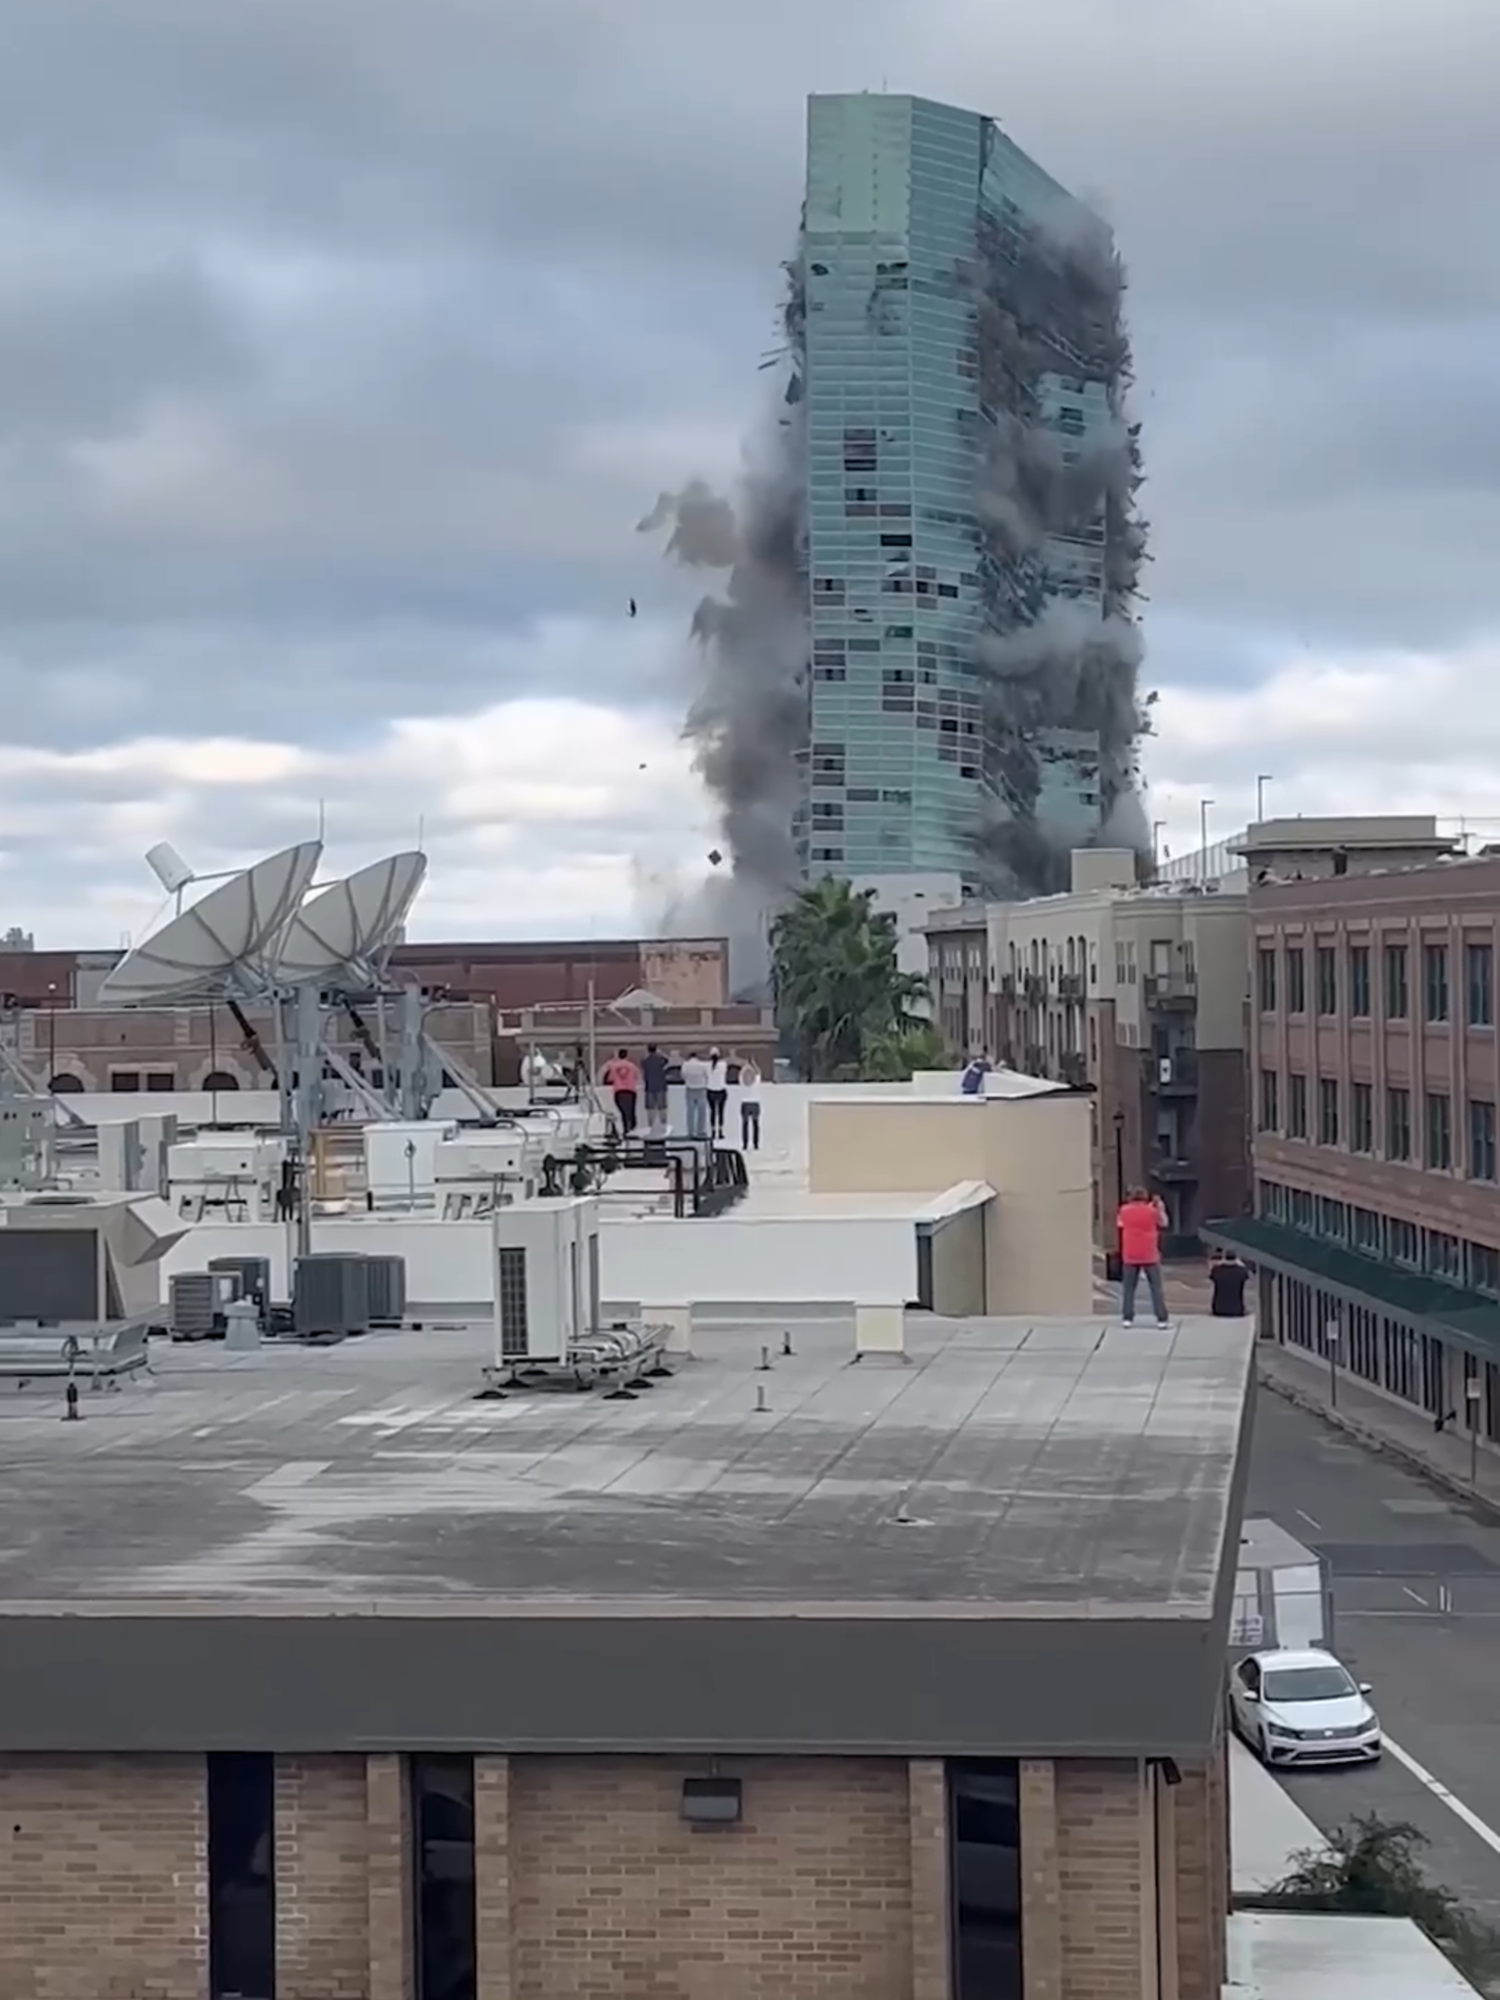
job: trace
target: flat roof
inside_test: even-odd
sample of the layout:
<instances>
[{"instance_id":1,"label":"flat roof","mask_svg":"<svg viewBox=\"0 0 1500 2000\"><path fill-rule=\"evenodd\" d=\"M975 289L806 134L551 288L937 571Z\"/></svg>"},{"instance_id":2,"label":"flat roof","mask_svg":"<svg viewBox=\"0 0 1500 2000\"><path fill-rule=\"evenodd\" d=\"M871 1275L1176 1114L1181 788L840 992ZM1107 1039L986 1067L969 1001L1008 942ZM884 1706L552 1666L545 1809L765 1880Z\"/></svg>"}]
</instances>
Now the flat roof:
<instances>
[{"instance_id":1,"label":"flat roof","mask_svg":"<svg viewBox=\"0 0 1500 2000\"><path fill-rule=\"evenodd\" d=\"M1229 1916L1229 1976L1224 2000L1473 2000L1475 1989L1409 1918L1376 1915L1244 1912Z\"/></svg>"},{"instance_id":2,"label":"flat roof","mask_svg":"<svg viewBox=\"0 0 1500 2000\"><path fill-rule=\"evenodd\" d=\"M1252 1358L1248 1328L1204 1319L1129 1331L1097 1319L947 1321L911 1316L906 1360L855 1356L849 1325L799 1326L789 1356L765 1323L702 1332L697 1356L632 1401L554 1390L476 1401L490 1336L482 1326L371 1337L334 1348L158 1348L154 1380L82 1396L83 1422L64 1424L57 1389L0 1392L0 1747L171 1747L197 1710L216 1747L293 1729L299 1698L321 1688L299 1742L329 1748L410 1734L419 1695L426 1741L470 1673L476 1702L493 1674L524 1680L528 1694L488 1720L507 1742L575 1742L586 1718L558 1705L602 1647L622 1671L589 1681L597 1740L799 1744L1009 1741L1148 1747L1154 1729L1182 1752L1212 1732L1233 1583ZM1101 1688L1096 1669L1104 1628L1138 1638ZM382 1709L377 1638L390 1644L401 1699ZM79 1673L92 1695L69 1706L61 1693ZM875 1627L890 1641L883 1659L869 1651ZM193 1673L167 1661L187 1644Z\"/></svg>"}]
</instances>

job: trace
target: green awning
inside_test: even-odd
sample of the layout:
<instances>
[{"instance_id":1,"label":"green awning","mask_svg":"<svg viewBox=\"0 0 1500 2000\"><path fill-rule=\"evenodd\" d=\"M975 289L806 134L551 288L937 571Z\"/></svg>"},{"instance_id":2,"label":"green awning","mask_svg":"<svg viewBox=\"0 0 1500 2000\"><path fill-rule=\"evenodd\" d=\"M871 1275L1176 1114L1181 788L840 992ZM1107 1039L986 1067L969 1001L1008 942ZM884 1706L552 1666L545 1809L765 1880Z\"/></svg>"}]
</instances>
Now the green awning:
<instances>
[{"instance_id":1,"label":"green awning","mask_svg":"<svg viewBox=\"0 0 1500 2000\"><path fill-rule=\"evenodd\" d=\"M1207 1222L1199 1232L1209 1244L1237 1250L1248 1262L1309 1281L1351 1303L1417 1324L1423 1330L1454 1342L1487 1360L1500 1360L1500 1300L1443 1279L1427 1275L1263 1217L1239 1217Z\"/></svg>"}]
</instances>

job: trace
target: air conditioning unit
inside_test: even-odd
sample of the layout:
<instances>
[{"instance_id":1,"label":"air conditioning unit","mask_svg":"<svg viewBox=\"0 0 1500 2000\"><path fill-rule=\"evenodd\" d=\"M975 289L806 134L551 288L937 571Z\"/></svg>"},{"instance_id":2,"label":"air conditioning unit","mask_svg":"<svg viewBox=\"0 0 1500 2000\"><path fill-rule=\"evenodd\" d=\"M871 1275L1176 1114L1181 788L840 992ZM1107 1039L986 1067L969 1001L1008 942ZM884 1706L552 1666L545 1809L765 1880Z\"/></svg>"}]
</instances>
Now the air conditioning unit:
<instances>
[{"instance_id":1,"label":"air conditioning unit","mask_svg":"<svg viewBox=\"0 0 1500 2000\"><path fill-rule=\"evenodd\" d=\"M437 1212L443 1220L469 1220L488 1213L492 1208L526 1198L533 1190L535 1169L530 1154L535 1142L517 1127L469 1129L441 1141L432 1151Z\"/></svg>"},{"instance_id":2,"label":"air conditioning unit","mask_svg":"<svg viewBox=\"0 0 1500 2000\"><path fill-rule=\"evenodd\" d=\"M371 1324L369 1259L363 1255L330 1253L305 1255L296 1260L292 1291L293 1330L298 1338L343 1337L368 1333Z\"/></svg>"},{"instance_id":3,"label":"air conditioning unit","mask_svg":"<svg viewBox=\"0 0 1500 2000\"><path fill-rule=\"evenodd\" d=\"M532 1201L494 1210L492 1245L494 1293L494 1364L501 1370L524 1369L529 1363L548 1368L565 1362L576 1345L594 1331L598 1321L599 1281L598 1202L592 1197L567 1197Z\"/></svg>"}]
</instances>

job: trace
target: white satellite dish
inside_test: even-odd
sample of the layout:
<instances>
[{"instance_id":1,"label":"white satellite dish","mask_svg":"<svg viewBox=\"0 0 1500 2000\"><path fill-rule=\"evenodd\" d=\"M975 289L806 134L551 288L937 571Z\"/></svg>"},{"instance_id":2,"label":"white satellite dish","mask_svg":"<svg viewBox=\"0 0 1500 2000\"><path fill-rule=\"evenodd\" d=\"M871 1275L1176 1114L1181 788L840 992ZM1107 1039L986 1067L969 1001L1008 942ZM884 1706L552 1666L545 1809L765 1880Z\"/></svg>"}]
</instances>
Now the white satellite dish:
<instances>
[{"instance_id":1,"label":"white satellite dish","mask_svg":"<svg viewBox=\"0 0 1500 2000\"><path fill-rule=\"evenodd\" d=\"M217 886L126 955L101 984L101 997L120 1004L162 1003L229 990L239 985L263 985L288 921L306 893L321 857L322 842L309 840L275 854ZM154 861L153 870L165 881Z\"/></svg>"},{"instance_id":2,"label":"white satellite dish","mask_svg":"<svg viewBox=\"0 0 1500 2000\"><path fill-rule=\"evenodd\" d=\"M427 859L419 850L393 855L311 893L287 925L272 973L278 985L362 988L370 984L369 962L401 927L425 879Z\"/></svg>"}]
</instances>

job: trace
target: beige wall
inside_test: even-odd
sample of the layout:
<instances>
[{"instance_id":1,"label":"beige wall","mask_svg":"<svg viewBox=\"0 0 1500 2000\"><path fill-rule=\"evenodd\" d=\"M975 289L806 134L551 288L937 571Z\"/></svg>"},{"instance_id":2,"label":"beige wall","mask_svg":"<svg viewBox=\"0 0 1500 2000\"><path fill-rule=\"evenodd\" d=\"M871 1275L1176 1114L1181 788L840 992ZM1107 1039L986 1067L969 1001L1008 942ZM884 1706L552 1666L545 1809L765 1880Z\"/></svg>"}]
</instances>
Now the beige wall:
<instances>
[{"instance_id":1,"label":"beige wall","mask_svg":"<svg viewBox=\"0 0 1500 2000\"><path fill-rule=\"evenodd\" d=\"M932 1229L932 1307L936 1313L954 1318L978 1315L985 1313L986 1220L983 1208L973 1208L954 1216Z\"/></svg>"},{"instance_id":2,"label":"beige wall","mask_svg":"<svg viewBox=\"0 0 1500 2000\"><path fill-rule=\"evenodd\" d=\"M557 1995L644 1993L671 2000L949 2000L949 1837L943 1764L898 1758L729 1759L722 1768L744 1784L740 1825L696 1832L680 1820L681 1781L704 1763L668 1757L476 1757L475 1860L479 2000L554 2000ZM10 2000L203 2000L207 1968L205 1768L201 1757L0 1757L4 1886L0 1893L0 1994ZM1165 1788L1142 1760L1024 1760L1020 1767L1020 1858L1025 2000L1217 2000L1224 1971L1227 1856L1222 1744L1204 1763L1183 1762L1180 1786ZM276 1770L277 2000L410 2000L412 1837L403 1757L279 1757ZM1158 1907L1165 1979L1156 1984Z\"/></svg>"},{"instance_id":3,"label":"beige wall","mask_svg":"<svg viewBox=\"0 0 1500 2000\"><path fill-rule=\"evenodd\" d=\"M1060 1094L1028 1099L814 1099L809 1108L809 1181L813 1194L892 1192L936 1194L962 1181L986 1181L997 1193L986 1214L986 1311L996 1314L1088 1314L1093 1302L1090 1098Z\"/></svg>"}]
</instances>

